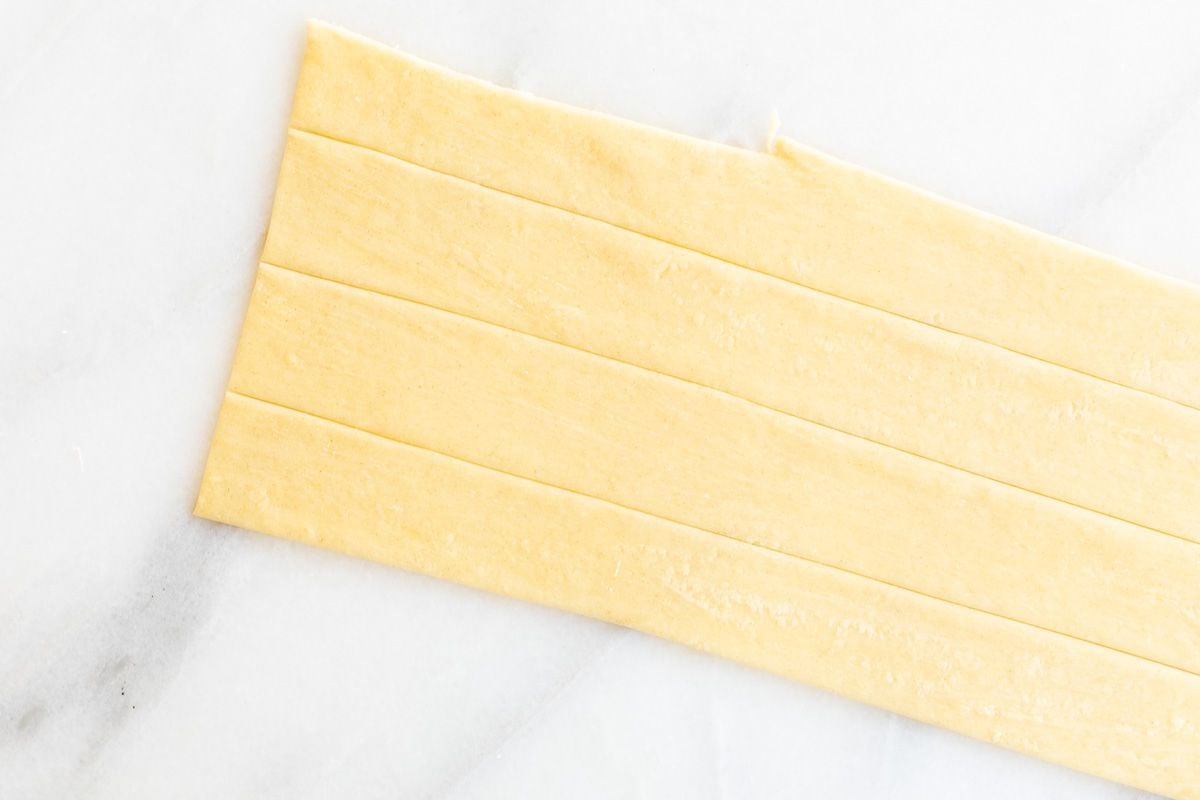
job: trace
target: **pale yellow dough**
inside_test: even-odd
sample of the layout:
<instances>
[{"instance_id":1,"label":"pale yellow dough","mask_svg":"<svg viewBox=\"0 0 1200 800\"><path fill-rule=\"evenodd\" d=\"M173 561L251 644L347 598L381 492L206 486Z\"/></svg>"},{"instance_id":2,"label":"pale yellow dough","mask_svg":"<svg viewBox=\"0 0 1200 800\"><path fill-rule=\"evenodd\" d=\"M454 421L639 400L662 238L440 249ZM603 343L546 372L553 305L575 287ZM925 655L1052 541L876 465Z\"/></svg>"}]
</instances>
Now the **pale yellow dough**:
<instances>
[{"instance_id":1,"label":"pale yellow dough","mask_svg":"<svg viewBox=\"0 0 1200 800\"><path fill-rule=\"evenodd\" d=\"M270 230L196 509L199 515L624 624L970 735L1155 792L1200 800L1200 292L925 195L786 143L773 155L734 150L551 104L452 74L323 25L312 25Z\"/></svg>"}]
</instances>

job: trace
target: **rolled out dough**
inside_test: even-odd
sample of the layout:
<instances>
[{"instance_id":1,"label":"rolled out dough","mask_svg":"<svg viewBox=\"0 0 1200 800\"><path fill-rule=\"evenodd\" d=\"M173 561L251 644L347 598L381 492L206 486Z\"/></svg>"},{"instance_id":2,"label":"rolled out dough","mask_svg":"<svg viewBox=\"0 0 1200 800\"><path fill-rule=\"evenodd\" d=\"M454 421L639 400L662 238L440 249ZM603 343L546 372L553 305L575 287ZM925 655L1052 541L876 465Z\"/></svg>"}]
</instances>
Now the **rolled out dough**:
<instances>
[{"instance_id":1,"label":"rolled out dough","mask_svg":"<svg viewBox=\"0 0 1200 800\"><path fill-rule=\"evenodd\" d=\"M537 100L445 72L323 25L311 26L270 233L197 504L199 515L624 624L990 741L1150 790L1200 800L1200 321L1200 294L1072 246L942 201L783 142L772 155L732 150Z\"/></svg>"},{"instance_id":2,"label":"rolled out dough","mask_svg":"<svg viewBox=\"0 0 1200 800\"><path fill-rule=\"evenodd\" d=\"M775 154L756 153L689 138L554 103L462 76L326 25L313 22L293 108L292 126L365 146L481 184L600 219L748 267L1200 408L1200 288L1142 272L1077 246L936 198L777 137Z\"/></svg>"}]
</instances>

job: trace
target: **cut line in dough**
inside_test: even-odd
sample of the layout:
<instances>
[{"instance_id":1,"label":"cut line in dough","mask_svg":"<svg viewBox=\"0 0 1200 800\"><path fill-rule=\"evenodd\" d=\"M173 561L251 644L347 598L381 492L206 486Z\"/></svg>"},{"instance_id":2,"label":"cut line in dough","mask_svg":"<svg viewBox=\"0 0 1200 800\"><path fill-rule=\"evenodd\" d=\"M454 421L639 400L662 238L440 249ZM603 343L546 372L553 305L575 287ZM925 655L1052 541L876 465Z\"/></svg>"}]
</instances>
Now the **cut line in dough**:
<instances>
[{"instance_id":1,"label":"cut line in dough","mask_svg":"<svg viewBox=\"0 0 1200 800\"><path fill-rule=\"evenodd\" d=\"M502 471L892 583L928 595L1057 631L1200 673L1200 547L817 427L696 385L447 312L263 264L258 275L229 387L235 391Z\"/></svg>"},{"instance_id":2,"label":"cut line in dough","mask_svg":"<svg viewBox=\"0 0 1200 800\"><path fill-rule=\"evenodd\" d=\"M690 380L819 424L1175 536L1200 542L1200 412L868 308L848 303L556 209L527 202L350 145L295 132L289 135L263 260L429 304Z\"/></svg>"}]
</instances>

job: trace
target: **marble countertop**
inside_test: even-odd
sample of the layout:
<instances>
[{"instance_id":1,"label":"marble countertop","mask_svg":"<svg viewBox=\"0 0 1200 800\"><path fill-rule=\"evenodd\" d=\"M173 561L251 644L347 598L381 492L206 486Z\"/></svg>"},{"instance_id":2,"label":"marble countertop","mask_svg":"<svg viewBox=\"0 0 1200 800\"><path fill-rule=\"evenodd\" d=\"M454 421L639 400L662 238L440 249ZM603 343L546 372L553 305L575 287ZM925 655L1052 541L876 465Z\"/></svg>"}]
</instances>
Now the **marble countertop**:
<instances>
[{"instance_id":1,"label":"marble countertop","mask_svg":"<svg viewBox=\"0 0 1200 800\"><path fill-rule=\"evenodd\" d=\"M307 16L319 16L437 62L535 93L704 137L757 147L777 109L788 136L932 190L1180 277L1200 281L1200 8L1193 2L760 2L538 2L276 0L270 3L7 0L0 36L0 790L2 798L759 798L1137 798L1138 793L671 645L634 632L195 519L191 507L265 227Z\"/></svg>"}]
</instances>

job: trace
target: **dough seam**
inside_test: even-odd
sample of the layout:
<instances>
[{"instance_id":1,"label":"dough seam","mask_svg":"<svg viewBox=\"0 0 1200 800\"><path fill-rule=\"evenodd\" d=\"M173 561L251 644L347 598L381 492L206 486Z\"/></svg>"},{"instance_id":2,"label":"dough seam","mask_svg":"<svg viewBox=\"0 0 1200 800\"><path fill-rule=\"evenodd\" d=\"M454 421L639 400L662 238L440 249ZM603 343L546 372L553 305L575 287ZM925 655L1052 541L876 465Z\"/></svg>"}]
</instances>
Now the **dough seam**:
<instances>
[{"instance_id":1,"label":"dough seam","mask_svg":"<svg viewBox=\"0 0 1200 800\"><path fill-rule=\"evenodd\" d=\"M429 453L480 469L622 509L628 512L716 537L784 558L792 559L884 586L929 600L1058 636L1172 670L1194 679L1200 678L1199 673L1145 656L1068 633L947 599L850 569L782 550L634 507L620 502L503 469L380 433L285 404L261 398L240 390L227 389L226 394L298 414L371 437Z\"/></svg>"},{"instance_id":2,"label":"dough seam","mask_svg":"<svg viewBox=\"0 0 1200 800\"><path fill-rule=\"evenodd\" d=\"M404 296L385 292L268 261L262 260L260 264L315 280L337 285L369 294L409 303L484 325L648 372L670 380L680 382L722 395L797 421L855 439L948 469L1075 508L1087 513L1094 514L1198 546L1200 542L1175 533L1131 520L964 468L797 415L712 386L646 366L517 329Z\"/></svg>"}]
</instances>

